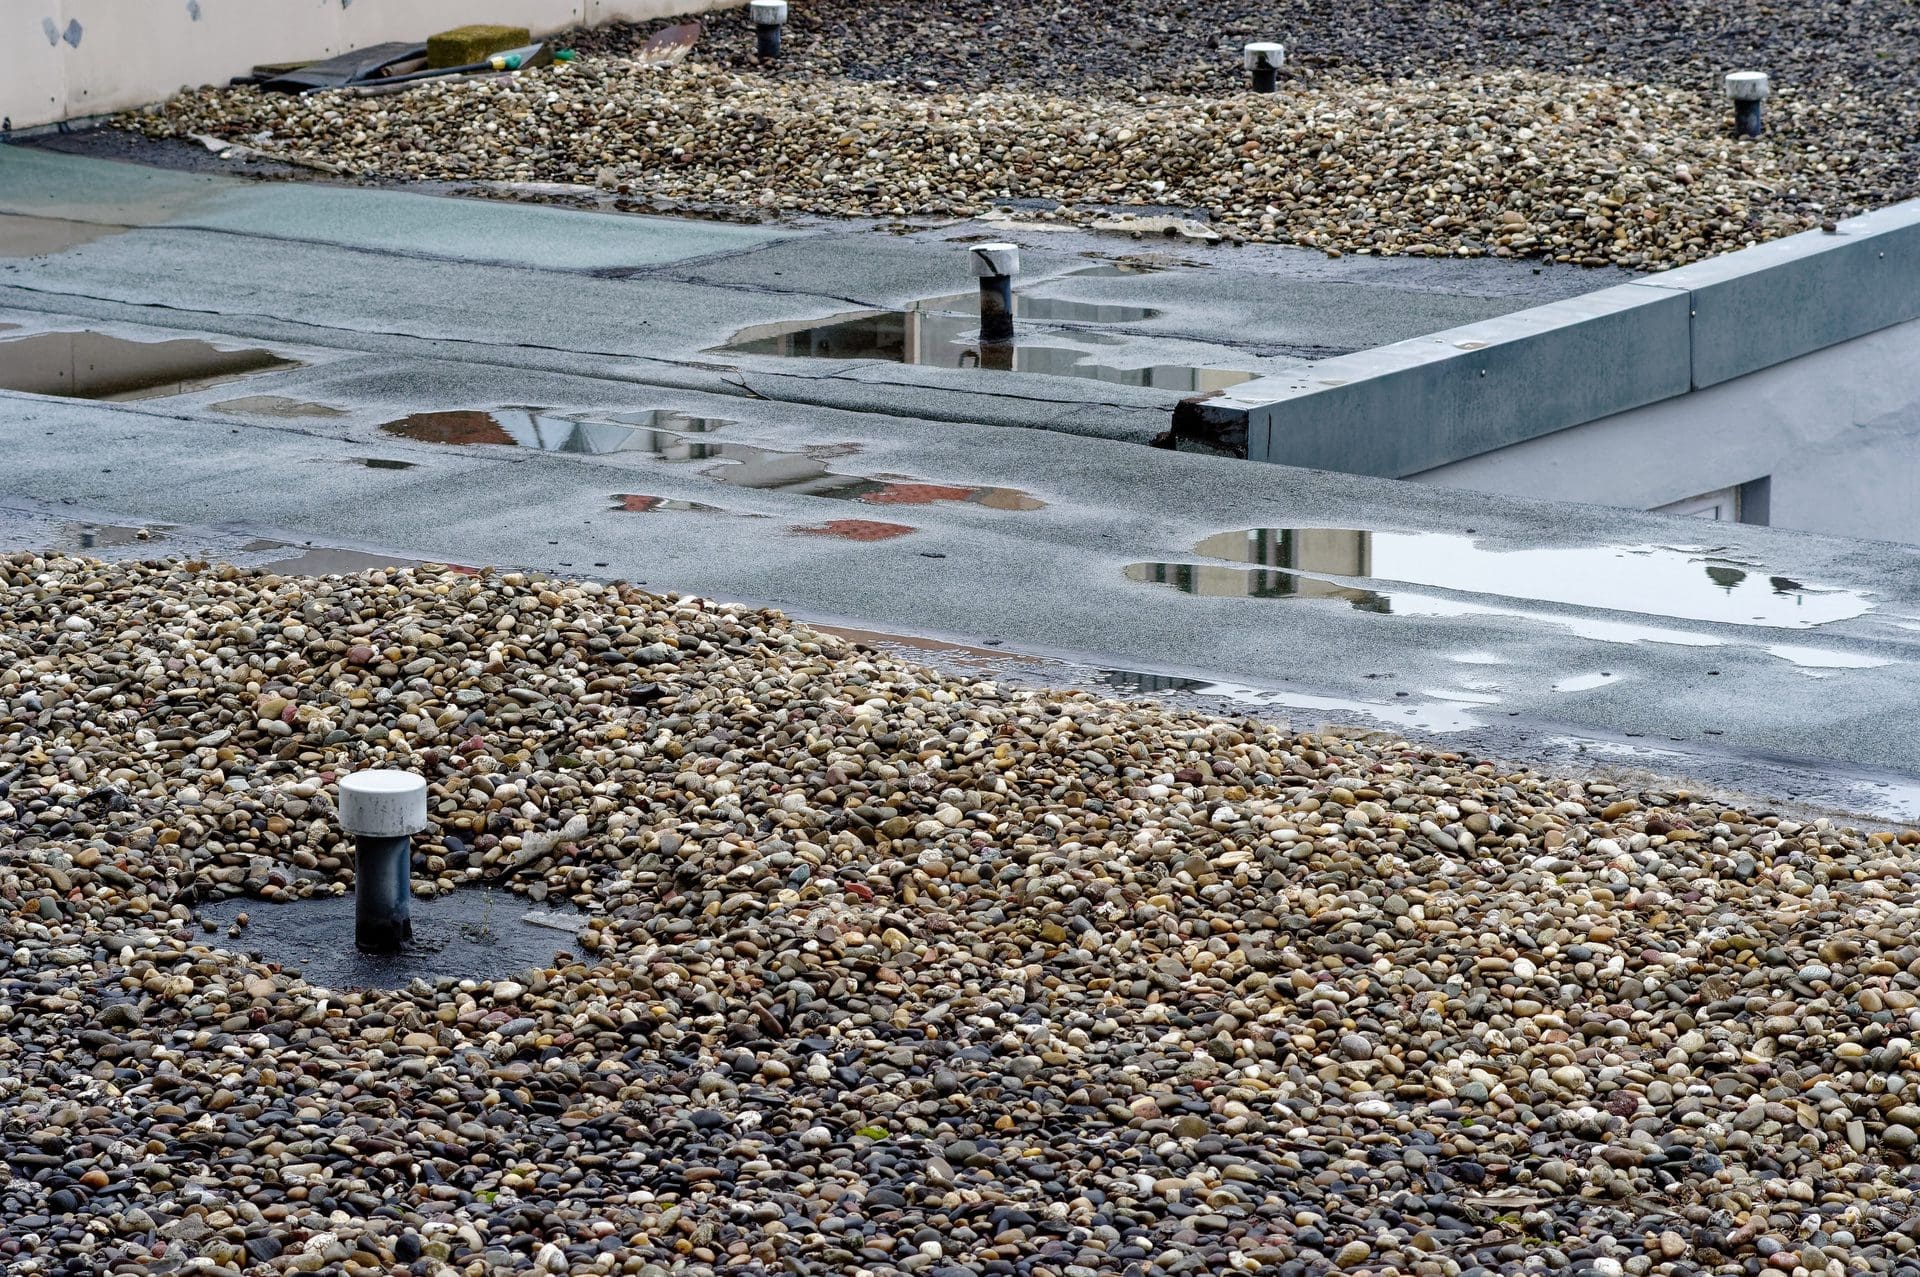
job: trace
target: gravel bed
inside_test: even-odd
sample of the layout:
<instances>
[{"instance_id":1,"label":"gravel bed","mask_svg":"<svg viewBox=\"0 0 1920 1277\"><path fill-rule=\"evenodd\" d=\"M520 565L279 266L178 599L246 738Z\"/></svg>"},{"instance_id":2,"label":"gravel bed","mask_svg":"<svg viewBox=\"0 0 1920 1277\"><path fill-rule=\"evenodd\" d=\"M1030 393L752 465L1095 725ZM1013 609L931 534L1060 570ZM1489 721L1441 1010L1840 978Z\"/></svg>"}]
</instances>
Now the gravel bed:
<instances>
[{"instance_id":1,"label":"gravel bed","mask_svg":"<svg viewBox=\"0 0 1920 1277\"><path fill-rule=\"evenodd\" d=\"M1272 725L950 679L755 611L606 585L427 568L312 579L196 563L117 563L20 553L0 558L8 660L0 672L0 1157L0 1263L9 1273L919 1273L934 1277L1088 1277L1101 1274L1918 1273L1915 1146L1920 1136L1920 835L1863 834L1663 793L1559 779L1393 740L1293 736ZM197 901L342 891L352 864L328 817L340 774L382 764L428 775L435 831L416 842L415 887L431 895L481 875L593 915L577 961L499 981L417 981L395 992L324 989L245 957L246 941L195 926Z\"/></svg>"},{"instance_id":2,"label":"gravel bed","mask_svg":"<svg viewBox=\"0 0 1920 1277\"><path fill-rule=\"evenodd\" d=\"M1566 261L1657 269L1819 224L1857 166L1857 155L1808 150L1802 120L1820 115L1818 104L1783 91L1773 102L1776 129L1767 139L1742 143L1721 134L1723 105L1697 91L1509 71L1427 83L1318 80L1306 91L1204 97L1050 97L1018 92L928 93L846 79L790 80L693 63L662 71L608 58L521 74L510 81L428 86L394 98L282 97L246 89L194 91L129 122L156 137L208 132L373 178L591 182L629 194L787 212L906 216L976 214L1010 200L1054 200L1067 207L1049 216L1077 222L1103 218L1113 205L1196 207L1236 238L1381 254L1541 256Z\"/></svg>"},{"instance_id":3,"label":"gravel bed","mask_svg":"<svg viewBox=\"0 0 1920 1277\"><path fill-rule=\"evenodd\" d=\"M1416 79L1500 69L1579 73L1716 90L1725 71L1767 69L1778 83L1876 94L1895 110L1920 84L1920 73L1903 54L1920 42L1920 12L1903 0L1840 0L1741 8L1710 0L1598 0L1574 9L1559 0L1511 0L1497 5L1461 0L1365 0L1338 7L1310 0L1126 0L1124 4L1018 3L1002 0L812 0L793 4L777 74L834 76L973 89L1118 85L1211 93L1237 92L1245 85L1237 51L1246 41L1281 41L1288 50L1287 76L1299 81L1329 70L1393 79ZM736 67L756 67L752 28L744 7L703 14L702 59ZM579 50L623 56L676 18L646 23L611 23L569 32L564 40Z\"/></svg>"},{"instance_id":4,"label":"gravel bed","mask_svg":"<svg viewBox=\"0 0 1920 1277\"><path fill-rule=\"evenodd\" d=\"M1373 0L1360 6L1135 0L1119 5L823 0L793 7L782 60L760 64L744 9L710 13L693 65L672 73L634 72L623 59L664 22L577 30L565 38L590 56L573 71L521 76L522 84L424 88L401 98L260 103L249 92L199 91L134 124L159 137L206 130L375 176L596 183L641 196L762 210L881 216L975 214L1010 200L1059 201L1058 219L1088 222L1108 206L1191 207L1231 235L1356 253L1526 256L1659 270L1920 193L1913 48L1920 35L1920 10L1900 0L1734 10L1697 0L1569 6L1537 0L1501 5ZM1776 86L1765 140L1735 141L1719 77L1743 66L1769 70ZM1286 81L1274 99L1246 94L1236 51L1248 39L1281 39L1290 49Z\"/></svg>"},{"instance_id":5,"label":"gravel bed","mask_svg":"<svg viewBox=\"0 0 1920 1277\"><path fill-rule=\"evenodd\" d=\"M1349 82L1447 80L1512 70L1671 87L1700 93L1706 118L1690 127L1711 136L1726 115L1721 79L1732 69L1769 71L1775 89L1817 105L1796 119L1792 146L1815 153L1796 182L1802 196L1833 211L1920 196L1920 74L1909 51L1920 45L1920 9L1905 0L1847 0L1741 7L1710 0L1601 0L1575 7L1558 0L1507 0L1499 5L1460 0L1368 0L1336 7L1313 0L1129 0L1123 5L983 3L978 0L811 0L793 6L783 59L766 68L754 57L752 30L743 8L706 14L700 57L716 64L788 77L890 80L903 86L977 91L1018 87L1057 95L1074 91L1237 95L1246 87L1237 52L1249 40L1281 41L1289 52L1282 91L1311 91L1326 77ZM666 22L604 25L568 34L579 48L624 56ZM1818 166L1827 154L1853 157L1839 181L1822 179Z\"/></svg>"}]
</instances>

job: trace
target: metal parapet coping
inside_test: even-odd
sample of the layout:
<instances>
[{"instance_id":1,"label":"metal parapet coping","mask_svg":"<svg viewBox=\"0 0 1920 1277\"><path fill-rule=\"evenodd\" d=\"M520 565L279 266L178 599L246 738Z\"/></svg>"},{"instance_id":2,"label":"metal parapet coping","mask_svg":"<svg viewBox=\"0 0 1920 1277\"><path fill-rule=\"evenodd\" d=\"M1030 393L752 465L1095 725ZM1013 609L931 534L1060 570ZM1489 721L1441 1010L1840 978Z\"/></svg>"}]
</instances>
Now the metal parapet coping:
<instances>
[{"instance_id":1,"label":"metal parapet coping","mask_svg":"<svg viewBox=\"0 0 1920 1277\"><path fill-rule=\"evenodd\" d=\"M1423 337L1312 363L1293 372L1249 381L1184 408L1215 431L1244 432L1250 460L1401 478L1743 376L1920 317L1920 201L1908 201L1818 230L1755 246L1625 284Z\"/></svg>"}]
</instances>

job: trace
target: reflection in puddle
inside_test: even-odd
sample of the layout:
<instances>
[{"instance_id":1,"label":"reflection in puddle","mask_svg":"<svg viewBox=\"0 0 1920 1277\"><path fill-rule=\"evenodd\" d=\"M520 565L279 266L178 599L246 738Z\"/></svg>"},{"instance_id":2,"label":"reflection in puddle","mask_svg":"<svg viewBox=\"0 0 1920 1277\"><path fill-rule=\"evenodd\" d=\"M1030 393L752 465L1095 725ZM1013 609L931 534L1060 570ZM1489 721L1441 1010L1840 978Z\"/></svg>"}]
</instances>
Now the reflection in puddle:
<instances>
[{"instance_id":1,"label":"reflection in puddle","mask_svg":"<svg viewBox=\"0 0 1920 1277\"><path fill-rule=\"evenodd\" d=\"M1078 343L1041 345L1023 341L998 346L977 341L978 320L970 315L911 310L854 313L824 320L750 327L738 333L722 352L842 360L871 359L931 367L974 368L1086 378L1113 384L1205 394L1250 380L1257 374L1238 370L1181 365L1123 367L1096 361L1096 352L1078 347L1118 344L1122 339L1107 334L1049 331L1047 341ZM1047 304L1105 310L1130 309L1058 301ZM1035 306L1049 299L1030 299Z\"/></svg>"},{"instance_id":2,"label":"reflection in puddle","mask_svg":"<svg viewBox=\"0 0 1920 1277\"><path fill-rule=\"evenodd\" d=\"M671 410L646 410L640 411L610 414L607 419L617 424L667 431L682 434L698 434L709 433L737 423L728 419L702 417Z\"/></svg>"},{"instance_id":3,"label":"reflection in puddle","mask_svg":"<svg viewBox=\"0 0 1920 1277\"><path fill-rule=\"evenodd\" d=\"M615 414L602 419L560 415L526 407L415 414L383 426L383 431L418 441L447 444L493 443L581 455L646 454L671 463L717 463L698 471L702 476L731 486L882 505L922 505L940 502L968 502L1000 510L1027 511L1043 508L1046 503L1018 489L934 484L906 478L853 475L830 470L823 459L858 450L831 446L804 452L789 452L748 444L715 442L700 438L734 422L662 411Z\"/></svg>"},{"instance_id":4,"label":"reflection in puddle","mask_svg":"<svg viewBox=\"0 0 1920 1277\"><path fill-rule=\"evenodd\" d=\"M633 513L660 512L683 512L722 513L718 507L697 502L670 499L644 494L616 494L612 495L614 511Z\"/></svg>"},{"instance_id":5,"label":"reflection in puddle","mask_svg":"<svg viewBox=\"0 0 1920 1277\"><path fill-rule=\"evenodd\" d=\"M50 255L125 231L128 227L54 218L15 214L0 214L0 258L32 258Z\"/></svg>"},{"instance_id":6,"label":"reflection in puddle","mask_svg":"<svg viewBox=\"0 0 1920 1277\"><path fill-rule=\"evenodd\" d=\"M1090 302L1015 293L1014 310L1017 318L1064 323L1126 323L1142 321L1157 317L1161 312L1153 308L1117 303ZM946 316L972 316L977 324L979 297L977 292L957 293L928 299L912 304L903 314ZM1077 271L1072 274L1108 274L1099 267L1085 271Z\"/></svg>"},{"instance_id":7,"label":"reflection in puddle","mask_svg":"<svg viewBox=\"0 0 1920 1277\"><path fill-rule=\"evenodd\" d=\"M134 341L90 331L57 332L0 340L0 389L97 400L125 401L179 394L266 370L296 366L295 362L261 349L220 350L201 340Z\"/></svg>"},{"instance_id":8,"label":"reflection in puddle","mask_svg":"<svg viewBox=\"0 0 1920 1277\"><path fill-rule=\"evenodd\" d=\"M1866 595L1855 590L1814 586L1703 551L1660 546L1486 549L1466 535L1307 528L1234 531L1207 537L1194 552L1239 564L1262 565L1254 570L1182 564L1138 565L1128 569L1129 578L1174 584L1190 593L1272 597L1318 594L1344 598L1369 611L1405 611L1396 592L1390 608L1383 594L1316 579L1315 575L1401 582L1527 602L1542 602L1686 620L1800 629L1859 616L1870 610Z\"/></svg>"},{"instance_id":9,"label":"reflection in puddle","mask_svg":"<svg viewBox=\"0 0 1920 1277\"><path fill-rule=\"evenodd\" d=\"M244 397L211 405L214 411L229 415L263 416L272 418L335 417L344 415L343 410L324 404L305 402L285 397L261 395Z\"/></svg>"},{"instance_id":10,"label":"reflection in puddle","mask_svg":"<svg viewBox=\"0 0 1920 1277\"><path fill-rule=\"evenodd\" d=\"M1580 638L1601 642L1627 644L1656 643L1692 647L1719 647L1723 641L1715 636L1687 630L1565 614L1546 613L1520 608L1395 590L1392 594L1350 589L1302 577L1292 577L1294 588L1288 589L1275 579L1292 574L1204 565L1168 563L1129 564L1124 573L1130 580L1171 585L1188 593L1220 597L1299 598L1328 597L1347 599L1357 610L1408 617L1447 618L1485 617L1508 618L1565 629ZM1204 570L1205 577L1187 575ZM1243 583L1240 588L1230 588L1236 580Z\"/></svg>"},{"instance_id":11,"label":"reflection in puddle","mask_svg":"<svg viewBox=\"0 0 1920 1277\"><path fill-rule=\"evenodd\" d=\"M1574 692L1590 690L1618 681L1615 675L1609 672L1600 672L1566 678L1553 683L1552 690L1559 692Z\"/></svg>"},{"instance_id":12,"label":"reflection in puddle","mask_svg":"<svg viewBox=\"0 0 1920 1277\"><path fill-rule=\"evenodd\" d=\"M448 445L494 444L512 446L519 442L504 429L494 413L476 410L454 410L418 413L384 424L379 428L386 433L420 442Z\"/></svg>"},{"instance_id":13,"label":"reflection in puddle","mask_svg":"<svg viewBox=\"0 0 1920 1277\"><path fill-rule=\"evenodd\" d=\"M415 467L417 463L383 458L366 457L358 459L360 465L371 469L394 470L407 470Z\"/></svg>"},{"instance_id":14,"label":"reflection in puddle","mask_svg":"<svg viewBox=\"0 0 1920 1277\"><path fill-rule=\"evenodd\" d=\"M1097 681L1122 692L1144 694L1170 693L1221 699L1240 705L1293 710L1340 716L1325 721L1331 724L1351 723L1355 717L1439 734L1484 727L1483 719L1471 712L1470 706L1497 704L1498 698L1431 691L1425 694L1439 698L1431 701L1387 703L1327 697L1202 679L1117 669L1100 669L1094 673Z\"/></svg>"},{"instance_id":15,"label":"reflection in puddle","mask_svg":"<svg viewBox=\"0 0 1920 1277\"><path fill-rule=\"evenodd\" d=\"M1169 585L1183 592L1201 596L1246 597L1267 599L1296 597L1343 599L1359 610L1385 614L1392 610L1387 596L1372 591L1353 588L1289 572L1265 569L1253 570L1220 566L1162 562L1129 564L1124 570L1127 579L1137 582Z\"/></svg>"},{"instance_id":16,"label":"reflection in puddle","mask_svg":"<svg viewBox=\"0 0 1920 1277\"><path fill-rule=\"evenodd\" d=\"M563 415L536 408L507 407L488 410L457 410L416 413L380 426L384 432L419 442L450 445L487 444L524 447L575 455L606 455L626 451L643 451L665 456L670 441L683 435L708 433L734 423L725 420L695 417L677 412L657 411L617 414L600 419L577 415ZM689 454L669 459L691 459Z\"/></svg>"},{"instance_id":17,"label":"reflection in puddle","mask_svg":"<svg viewBox=\"0 0 1920 1277\"><path fill-rule=\"evenodd\" d=\"M792 526L789 530L801 534L830 536L860 542L880 541L906 535L916 531L912 526L894 523L854 519L839 519L812 526Z\"/></svg>"}]
</instances>

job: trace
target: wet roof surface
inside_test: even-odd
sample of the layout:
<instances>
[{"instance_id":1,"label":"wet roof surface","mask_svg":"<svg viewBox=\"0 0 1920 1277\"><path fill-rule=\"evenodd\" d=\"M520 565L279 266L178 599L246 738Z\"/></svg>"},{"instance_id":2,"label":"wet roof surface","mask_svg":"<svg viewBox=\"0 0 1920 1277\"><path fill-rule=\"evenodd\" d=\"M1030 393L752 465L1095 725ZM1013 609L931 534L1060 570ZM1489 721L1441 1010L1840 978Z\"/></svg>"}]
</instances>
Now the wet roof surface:
<instances>
[{"instance_id":1,"label":"wet roof surface","mask_svg":"<svg viewBox=\"0 0 1920 1277\"><path fill-rule=\"evenodd\" d=\"M1620 749L1835 759L1912 774L1920 757L1920 556L1907 549L1736 526L1712 527L1659 516L1473 495L1138 447L1165 425L1171 392L1041 376L819 360L734 360L707 352L745 326L843 313L851 302L889 310L965 288L963 226L893 236L862 229L796 227L717 254L691 239L672 269L625 278L463 259L486 244L492 206L444 200L446 257L400 255L374 242L330 195L306 238L272 239L272 251L235 255L236 236L298 228L297 206L256 220L230 203L221 231L147 225L42 258L0 261L0 320L27 334L80 327L139 342L187 338L271 349L304 366L260 373L246 383L124 404L13 397L0 423L9 456L0 501L72 502L116 525L194 523L296 548L242 554L245 563L297 556L303 541L394 557L523 565L782 606L797 613L1082 657L1098 667L1255 691L1270 712L1394 724L1517 752L1558 739L1609 740ZM728 483L733 457L686 464L644 448L450 447L381 430L416 413L505 410L529 403L568 417L804 459L825 472L938 490L1020 490L1044 509L966 499L858 507L792 487ZM1134 246L1067 235L1028 250L1046 296L1155 309L1155 317L1100 325L1182 361L1207 348L1245 354L1245 320L1275 288L1216 249L1211 263L1137 275L1069 274ZM1369 279L1388 289L1376 302L1515 307L1535 297L1443 291L1443 280L1512 282L1504 264L1369 263L1364 276L1321 258L1293 257L1276 277L1344 292ZM226 183L41 155L34 162L33 202L107 199L122 222L146 194L165 207L226 201ZM1358 572L1216 553L1253 530L1334 531L1370 539L1371 564ZM1590 555L1627 555L1642 584L1576 597L1565 586ZM1264 572L1390 600L1383 612L1339 595L1277 602L1245 584ZM1147 563L1209 568L1226 586L1186 591L1127 570ZM612 218L606 237L679 235L682 223ZM366 217L415 196L359 191ZM709 438L652 415L727 422ZM1313 317L1288 313L1265 336L1307 333ZM0 179L0 211L20 197L21 183ZM307 186L283 186L271 198L297 203ZM1785 623L1755 621L1793 601Z\"/></svg>"}]
</instances>

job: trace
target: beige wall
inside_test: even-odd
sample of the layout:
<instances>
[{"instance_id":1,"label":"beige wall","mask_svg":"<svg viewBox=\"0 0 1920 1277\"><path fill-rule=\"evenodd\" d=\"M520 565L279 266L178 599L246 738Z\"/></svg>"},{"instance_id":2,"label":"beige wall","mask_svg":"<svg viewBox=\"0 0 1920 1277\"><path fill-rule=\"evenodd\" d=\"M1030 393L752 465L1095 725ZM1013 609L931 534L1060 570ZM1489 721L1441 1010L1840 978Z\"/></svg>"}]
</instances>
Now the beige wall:
<instances>
[{"instance_id":1,"label":"beige wall","mask_svg":"<svg viewBox=\"0 0 1920 1277\"><path fill-rule=\"evenodd\" d=\"M313 59L389 40L421 40L431 32L471 22L510 22L542 33L575 25L729 7L745 0L0 0L0 115L16 129L109 112L165 99L181 87L224 82L260 63Z\"/></svg>"}]
</instances>

